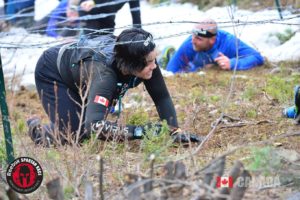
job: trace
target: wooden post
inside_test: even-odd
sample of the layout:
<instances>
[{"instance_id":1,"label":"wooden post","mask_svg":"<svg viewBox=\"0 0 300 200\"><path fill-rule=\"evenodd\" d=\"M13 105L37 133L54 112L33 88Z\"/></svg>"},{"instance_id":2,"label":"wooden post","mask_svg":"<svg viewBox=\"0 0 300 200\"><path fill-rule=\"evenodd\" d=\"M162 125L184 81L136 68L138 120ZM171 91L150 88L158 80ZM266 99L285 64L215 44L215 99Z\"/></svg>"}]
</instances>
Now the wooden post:
<instances>
[{"instance_id":1,"label":"wooden post","mask_svg":"<svg viewBox=\"0 0 300 200\"><path fill-rule=\"evenodd\" d=\"M7 159L8 163L9 163L13 162L14 158L13 146L11 132L9 114L8 109L6 101L6 96L4 78L2 64L1 53L0 55L0 102L2 117L3 126L5 138L6 149Z\"/></svg>"},{"instance_id":2,"label":"wooden post","mask_svg":"<svg viewBox=\"0 0 300 200\"><path fill-rule=\"evenodd\" d=\"M280 19L283 19L282 14L281 5L279 0L275 0L276 6L279 13Z\"/></svg>"}]
</instances>

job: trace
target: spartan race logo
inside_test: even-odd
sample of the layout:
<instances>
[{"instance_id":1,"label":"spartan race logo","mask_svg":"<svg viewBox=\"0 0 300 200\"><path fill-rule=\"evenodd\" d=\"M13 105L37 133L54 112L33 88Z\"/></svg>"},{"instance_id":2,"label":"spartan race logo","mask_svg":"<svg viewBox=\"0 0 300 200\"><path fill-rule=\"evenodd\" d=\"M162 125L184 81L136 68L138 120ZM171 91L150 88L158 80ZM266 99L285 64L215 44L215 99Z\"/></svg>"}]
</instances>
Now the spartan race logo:
<instances>
[{"instance_id":1,"label":"spartan race logo","mask_svg":"<svg viewBox=\"0 0 300 200\"><path fill-rule=\"evenodd\" d=\"M43 178L43 172L41 167L39 163L33 159L28 157L20 157L16 159L8 166L6 174L7 182L12 189L19 193L26 194L30 193L34 191L41 185Z\"/></svg>"}]
</instances>

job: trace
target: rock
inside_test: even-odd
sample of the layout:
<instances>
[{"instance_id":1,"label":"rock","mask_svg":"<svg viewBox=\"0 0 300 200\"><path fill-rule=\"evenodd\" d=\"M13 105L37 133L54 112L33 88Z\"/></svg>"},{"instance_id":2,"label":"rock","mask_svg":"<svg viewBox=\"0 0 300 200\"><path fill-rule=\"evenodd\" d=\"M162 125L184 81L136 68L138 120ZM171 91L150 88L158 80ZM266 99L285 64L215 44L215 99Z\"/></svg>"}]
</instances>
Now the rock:
<instances>
[{"instance_id":1,"label":"rock","mask_svg":"<svg viewBox=\"0 0 300 200\"><path fill-rule=\"evenodd\" d=\"M300 198L300 192L296 192L292 194L285 200L299 200Z\"/></svg>"},{"instance_id":2,"label":"rock","mask_svg":"<svg viewBox=\"0 0 300 200\"><path fill-rule=\"evenodd\" d=\"M293 162L300 161L300 154L294 150L284 149L283 148L281 149L276 150L277 155L278 155L286 160L290 162Z\"/></svg>"}]
</instances>

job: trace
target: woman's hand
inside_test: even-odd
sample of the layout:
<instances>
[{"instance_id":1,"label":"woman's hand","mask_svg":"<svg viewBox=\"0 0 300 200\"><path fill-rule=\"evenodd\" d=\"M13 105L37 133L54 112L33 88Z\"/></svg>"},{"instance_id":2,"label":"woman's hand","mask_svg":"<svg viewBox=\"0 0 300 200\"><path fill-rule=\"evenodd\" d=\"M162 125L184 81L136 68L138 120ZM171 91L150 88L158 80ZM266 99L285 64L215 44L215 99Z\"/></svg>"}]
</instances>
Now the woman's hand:
<instances>
[{"instance_id":1,"label":"woman's hand","mask_svg":"<svg viewBox=\"0 0 300 200\"><path fill-rule=\"evenodd\" d=\"M188 142L201 143L204 139L206 137L196 135L186 131L182 131L180 128L176 128L178 129L172 131L171 133L171 137L172 137L174 142L181 143L190 143Z\"/></svg>"}]
</instances>

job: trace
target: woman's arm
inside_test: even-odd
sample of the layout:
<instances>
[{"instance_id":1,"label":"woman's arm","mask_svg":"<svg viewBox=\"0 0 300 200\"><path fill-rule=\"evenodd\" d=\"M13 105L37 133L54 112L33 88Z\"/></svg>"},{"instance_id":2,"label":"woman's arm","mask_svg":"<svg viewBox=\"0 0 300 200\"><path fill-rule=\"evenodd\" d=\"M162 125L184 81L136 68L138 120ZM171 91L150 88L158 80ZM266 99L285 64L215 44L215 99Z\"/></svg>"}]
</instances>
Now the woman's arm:
<instances>
[{"instance_id":1,"label":"woman's arm","mask_svg":"<svg viewBox=\"0 0 300 200\"><path fill-rule=\"evenodd\" d=\"M85 117L85 129L88 136L92 133L97 134L99 139L118 139L122 140L126 138L129 139L134 139L134 133L136 126L130 125L123 125L109 121L106 118L110 110L110 106L112 105L112 101L116 91L117 85L117 79L116 75L113 70L103 65L103 66L94 67L93 74L92 73L93 78L90 84L89 92L86 110ZM93 62L99 65L101 64L98 62Z\"/></svg>"},{"instance_id":2,"label":"woman's arm","mask_svg":"<svg viewBox=\"0 0 300 200\"><path fill-rule=\"evenodd\" d=\"M154 102L158 113L161 120L166 120L168 124L169 125L173 127L178 127L178 125L176 113L172 100L167 88L163 77L157 63L157 67L153 72L152 78L149 80L144 81L146 88Z\"/></svg>"}]
</instances>

